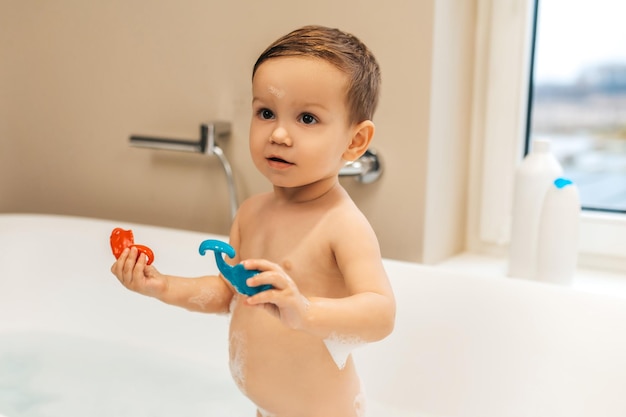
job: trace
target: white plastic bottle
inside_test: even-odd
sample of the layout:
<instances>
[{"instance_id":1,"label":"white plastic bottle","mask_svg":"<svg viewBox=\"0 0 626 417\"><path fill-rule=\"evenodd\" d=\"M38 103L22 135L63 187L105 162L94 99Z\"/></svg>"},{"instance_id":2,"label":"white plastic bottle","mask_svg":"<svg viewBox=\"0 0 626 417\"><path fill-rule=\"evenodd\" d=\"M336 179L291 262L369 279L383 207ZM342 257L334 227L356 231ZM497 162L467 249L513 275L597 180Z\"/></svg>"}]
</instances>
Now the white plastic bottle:
<instances>
[{"instance_id":1,"label":"white plastic bottle","mask_svg":"<svg viewBox=\"0 0 626 417\"><path fill-rule=\"evenodd\" d=\"M524 159L516 170L515 179L511 231L511 237L509 249L508 275L512 277L530 279L535 279L537 247L537 237L539 225L539 220L545 195L552 182L563 173L561 165L550 151L550 142L546 140L534 140L531 151Z\"/></svg>"},{"instance_id":2,"label":"white plastic bottle","mask_svg":"<svg viewBox=\"0 0 626 417\"><path fill-rule=\"evenodd\" d=\"M567 285L572 281L576 269L578 253L580 213L581 208L578 189L568 178L557 178L547 192L543 204L539 225L537 252L537 268L536 275L538 280Z\"/></svg>"}]
</instances>

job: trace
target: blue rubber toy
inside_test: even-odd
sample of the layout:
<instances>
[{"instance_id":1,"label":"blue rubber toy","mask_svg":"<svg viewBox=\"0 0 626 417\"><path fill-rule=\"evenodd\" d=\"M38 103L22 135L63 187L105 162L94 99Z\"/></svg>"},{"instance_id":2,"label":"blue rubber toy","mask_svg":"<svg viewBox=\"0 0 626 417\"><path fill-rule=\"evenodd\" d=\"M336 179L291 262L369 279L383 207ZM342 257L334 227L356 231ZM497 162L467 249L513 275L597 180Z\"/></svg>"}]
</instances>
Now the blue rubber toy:
<instances>
[{"instance_id":1,"label":"blue rubber toy","mask_svg":"<svg viewBox=\"0 0 626 417\"><path fill-rule=\"evenodd\" d=\"M255 287L251 287L246 284L247 279L262 272L258 270L247 270L241 263L233 266L226 263L223 258L222 253L225 253L230 259L234 258L236 253L233 247L227 243L217 240L205 240L200 244L199 253L204 256L206 251L210 250L214 251L217 267L222 274L234 287L239 293L250 296L254 295L262 291L273 288L268 284Z\"/></svg>"}]
</instances>

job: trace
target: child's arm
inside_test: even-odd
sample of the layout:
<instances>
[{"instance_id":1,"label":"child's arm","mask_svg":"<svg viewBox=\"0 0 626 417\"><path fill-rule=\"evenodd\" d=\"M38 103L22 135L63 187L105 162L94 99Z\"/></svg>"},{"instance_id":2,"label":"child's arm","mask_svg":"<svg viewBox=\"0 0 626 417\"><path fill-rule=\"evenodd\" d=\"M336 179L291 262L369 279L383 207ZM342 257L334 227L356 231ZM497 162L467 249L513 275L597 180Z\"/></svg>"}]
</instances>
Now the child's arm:
<instances>
[{"instance_id":1,"label":"child's arm","mask_svg":"<svg viewBox=\"0 0 626 417\"><path fill-rule=\"evenodd\" d=\"M343 298L306 297L300 293L292 279L284 272L280 266L266 260L247 260L243 262L247 269L261 269L263 273L249 279L248 285L272 284L276 289L262 292L247 299L248 304L255 305L261 304L277 315L286 326L313 334L325 339L329 337L343 337L367 342L379 340L387 336L393 330L395 318L395 302L392 290L383 267L377 239L372 229L364 218L355 223L354 218L338 227L342 231L334 236L332 245L338 266L343 276L350 295Z\"/></svg>"},{"instance_id":2,"label":"child's arm","mask_svg":"<svg viewBox=\"0 0 626 417\"><path fill-rule=\"evenodd\" d=\"M126 288L144 295L156 298L165 303L185 308L191 311L211 313L224 313L228 312L233 293L231 287L219 276L208 276L197 278L185 278L161 274L153 265L147 265L147 257L143 253L138 256L137 249L133 247L125 249L118 259L111 267L111 271Z\"/></svg>"}]
</instances>

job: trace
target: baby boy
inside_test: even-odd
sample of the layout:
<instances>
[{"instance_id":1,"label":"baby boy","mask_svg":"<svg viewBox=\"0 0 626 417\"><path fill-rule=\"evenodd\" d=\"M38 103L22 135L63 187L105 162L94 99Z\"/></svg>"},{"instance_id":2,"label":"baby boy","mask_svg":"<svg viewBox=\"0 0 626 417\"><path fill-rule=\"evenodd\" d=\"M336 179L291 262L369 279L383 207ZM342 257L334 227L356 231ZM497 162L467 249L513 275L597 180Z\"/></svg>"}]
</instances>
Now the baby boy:
<instances>
[{"instance_id":1,"label":"baby boy","mask_svg":"<svg viewBox=\"0 0 626 417\"><path fill-rule=\"evenodd\" d=\"M162 274L134 249L126 249L110 269L127 289L194 311L231 314L229 337L230 365L233 378L242 392L256 404L259 417L360 417L365 415L364 394L351 355L342 356L332 347L353 346L382 339L392 332L395 318L395 300L383 266L376 236L368 222L339 183L338 174L343 165L360 157L367 149L374 135L373 114L377 104L380 81L379 66L369 49L355 37L342 31L319 26L307 26L289 33L272 44L259 57L254 67L252 81L252 116L249 139L250 152L255 166L272 184L273 191L251 197L241 205L230 231L230 242L237 254L233 262L262 272L247 281L249 286L272 285L270 289L249 297L239 294L221 275L187 278Z\"/></svg>"}]
</instances>

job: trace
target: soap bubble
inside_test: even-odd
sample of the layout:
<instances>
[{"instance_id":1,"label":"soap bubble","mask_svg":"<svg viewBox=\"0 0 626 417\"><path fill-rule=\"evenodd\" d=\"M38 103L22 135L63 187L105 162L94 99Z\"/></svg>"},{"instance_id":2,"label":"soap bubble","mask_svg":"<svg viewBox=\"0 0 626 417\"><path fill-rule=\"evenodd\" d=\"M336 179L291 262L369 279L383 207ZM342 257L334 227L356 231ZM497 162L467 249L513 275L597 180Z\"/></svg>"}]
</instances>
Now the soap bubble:
<instances>
[{"instance_id":1,"label":"soap bubble","mask_svg":"<svg viewBox=\"0 0 626 417\"><path fill-rule=\"evenodd\" d=\"M323 340L330 354L337 366L340 370L344 368L347 362L348 357L355 348L362 346L367 343L357 336L343 336L333 333L327 338Z\"/></svg>"}]
</instances>

